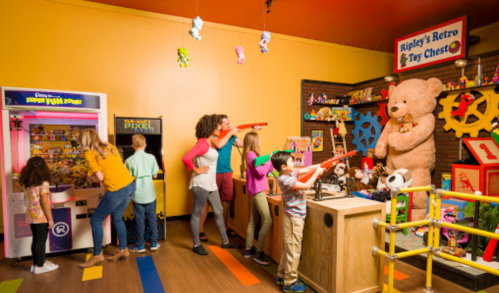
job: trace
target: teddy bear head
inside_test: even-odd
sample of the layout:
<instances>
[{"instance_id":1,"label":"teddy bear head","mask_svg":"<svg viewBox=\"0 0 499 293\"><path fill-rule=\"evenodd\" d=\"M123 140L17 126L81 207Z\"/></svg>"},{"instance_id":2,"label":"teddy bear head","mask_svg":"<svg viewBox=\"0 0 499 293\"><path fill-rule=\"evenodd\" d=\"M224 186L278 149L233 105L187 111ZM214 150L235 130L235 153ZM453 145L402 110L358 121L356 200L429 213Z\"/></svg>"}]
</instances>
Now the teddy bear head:
<instances>
[{"instance_id":1,"label":"teddy bear head","mask_svg":"<svg viewBox=\"0 0 499 293\"><path fill-rule=\"evenodd\" d=\"M179 57L184 58L188 56L188 53L186 49L184 48L180 48L179 47L178 52Z\"/></svg>"},{"instance_id":2,"label":"teddy bear head","mask_svg":"<svg viewBox=\"0 0 499 293\"><path fill-rule=\"evenodd\" d=\"M193 19L192 24L193 27L199 30L201 30L203 25L203 21L198 15L197 17Z\"/></svg>"},{"instance_id":3,"label":"teddy bear head","mask_svg":"<svg viewBox=\"0 0 499 293\"><path fill-rule=\"evenodd\" d=\"M404 81L397 86L391 85L389 89L388 114L398 122L402 122L407 114L411 114L415 120L420 117L433 112L437 103L436 99L442 90L442 84L440 80L436 78L431 78L427 80L415 79L411 79Z\"/></svg>"}]
</instances>

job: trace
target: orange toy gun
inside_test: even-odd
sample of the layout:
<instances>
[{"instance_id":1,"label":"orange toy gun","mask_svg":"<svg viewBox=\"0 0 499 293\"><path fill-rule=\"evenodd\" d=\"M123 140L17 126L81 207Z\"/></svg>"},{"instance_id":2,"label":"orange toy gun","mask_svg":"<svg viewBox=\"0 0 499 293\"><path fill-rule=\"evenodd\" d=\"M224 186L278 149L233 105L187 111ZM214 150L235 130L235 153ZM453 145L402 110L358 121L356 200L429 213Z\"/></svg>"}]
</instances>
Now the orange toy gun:
<instances>
[{"instance_id":1,"label":"orange toy gun","mask_svg":"<svg viewBox=\"0 0 499 293\"><path fill-rule=\"evenodd\" d=\"M355 155L357 151L355 150L344 154L336 156L321 163L319 167L326 169L325 172L326 172L332 167L339 163L344 161ZM302 177L297 180L300 182L305 183L312 177L315 172L315 170L306 174Z\"/></svg>"},{"instance_id":2,"label":"orange toy gun","mask_svg":"<svg viewBox=\"0 0 499 293\"><path fill-rule=\"evenodd\" d=\"M260 123L246 124L235 127L242 130L244 129L248 129L251 128L255 126L266 126L269 124L265 122L264 123ZM227 130L225 131L221 131L219 137L218 135L218 139L221 139L227 135L231 130Z\"/></svg>"}]
</instances>

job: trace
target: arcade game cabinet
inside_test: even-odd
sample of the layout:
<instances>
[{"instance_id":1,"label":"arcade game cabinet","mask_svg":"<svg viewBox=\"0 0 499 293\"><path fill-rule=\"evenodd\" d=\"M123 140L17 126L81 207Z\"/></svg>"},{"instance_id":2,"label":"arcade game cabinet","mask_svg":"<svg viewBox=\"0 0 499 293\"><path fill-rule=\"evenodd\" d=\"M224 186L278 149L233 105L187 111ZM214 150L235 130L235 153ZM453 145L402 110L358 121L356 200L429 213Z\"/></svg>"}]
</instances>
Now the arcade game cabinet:
<instances>
[{"instance_id":1,"label":"arcade game cabinet","mask_svg":"<svg viewBox=\"0 0 499 293\"><path fill-rule=\"evenodd\" d=\"M53 172L54 182L51 182L50 199L55 226L50 232L46 247L46 253L91 248L93 244L91 228L89 220L105 191L103 184L89 184L86 180L88 168L76 142L77 137L83 129L92 128L98 132L102 140L107 141L107 107L106 94L96 93L20 88L2 87L1 92L0 150L1 159L2 201L5 244L5 256L9 258L19 258L31 255L31 229L25 218L26 204L24 200L23 188L19 185L19 174L29 158L35 156L43 157ZM110 244L110 217L103 224L104 232L103 245Z\"/></svg>"},{"instance_id":2,"label":"arcade game cabinet","mask_svg":"<svg viewBox=\"0 0 499 293\"><path fill-rule=\"evenodd\" d=\"M162 127L162 118L115 117L115 135L114 140L117 147L124 162L135 152L132 146L132 136L135 134L142 134L146 139L146 148L145 152L151 154L156 158L159 169L156 179L153 179L156 193L156 219L159 239L166 239L166 217L165 182L162 140L163 142ZM127 230L127 240L128 244L135 244L137 240L137 234L135 229L135 225L133 207L133 198L123 215ZM151 234L146 220L145 242L151 243ZM113 236L112 243L117 243L116 233L112 233Z\"/></svg>"}]
</instances>

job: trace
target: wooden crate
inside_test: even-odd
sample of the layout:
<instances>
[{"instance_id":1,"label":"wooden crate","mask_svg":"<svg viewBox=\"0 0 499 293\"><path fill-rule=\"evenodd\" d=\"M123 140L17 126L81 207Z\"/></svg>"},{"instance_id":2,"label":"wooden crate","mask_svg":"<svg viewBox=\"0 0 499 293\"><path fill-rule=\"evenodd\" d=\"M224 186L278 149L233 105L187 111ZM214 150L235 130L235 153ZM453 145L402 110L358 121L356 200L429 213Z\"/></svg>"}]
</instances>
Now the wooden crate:
<instances>
[{"instance_id":1,"label":"wooden crate","mask_svg":"<svg viewBox=\"0 0 499 293\"><path fill-rule=\"evenodd\" d=\"M318 292L348 293L353 292L381 292L383 287L383 259L378 256L372 256L372 246L385 247L384 229L376 229L372 227L373 220L377 218L385 221L385 204L360 198L347 198L318 202L310 200L307 203L307 216L304 231L302 258L300 262L299 271L300 278Z\"/></svg>"}]
</instances>

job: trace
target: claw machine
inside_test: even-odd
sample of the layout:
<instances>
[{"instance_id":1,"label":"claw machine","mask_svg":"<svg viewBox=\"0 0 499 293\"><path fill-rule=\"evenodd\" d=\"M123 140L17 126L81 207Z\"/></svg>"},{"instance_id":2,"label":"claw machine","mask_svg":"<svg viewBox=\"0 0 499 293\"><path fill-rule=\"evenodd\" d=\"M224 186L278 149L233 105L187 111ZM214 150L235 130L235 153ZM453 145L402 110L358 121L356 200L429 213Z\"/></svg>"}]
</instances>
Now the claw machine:
<instances>
[{"instance_id":1,"label":"claw machine","mask_svg":"<svg viewBox=\"0 0 499 293\"><path fill-rule=\"evenodd\" d=\"M132 136L135 134L142 134L146 139L146 147L145 152L153 155L156 159L159 169L157 176L153 181L156 193L156 219L159 239L166 240L166 208L165 185L163 150L162 118L124 117L116 117L115 114L114 121L115 129L114 142L124 162L135 152L132 146ZM133 198L130 202L123 215L124 220L127 230L127 242L132 245L136 243L137 237L134 220L133 203ZM151 243L151 234L149 227L146 221L144 237L146 242ZM112 233L113 236L112 243L117 243L116 233Z\"/></svg>"},{"instance_id":2,"label":"claw machine","mask_svg":"<svg viewBox=\"0 0 499 293\"><path fill-rule=\"evenodd\" d=\"M106 94L98 93L6 87L0 87L1 97L0 146L2 202L4 230L5 256L9 258L19 258L31 255L31 229L25 218L26 205L22 188L19 184L19 174L30 157L39 156L45 159L53 174L53 180L50 187L50 200L55 226L49 233L46 249L46 253L84 249L93 247L92 233L89 221L92 214L105 192L103 184L89 184L86 179L88 168L76 142L77 137L83 129L92 128L98 132L102 140L107 141L107 109ZM103 246L110 244L110 222L109 217L103 224L104 231Z\"/></svg>"}]
</instances>

